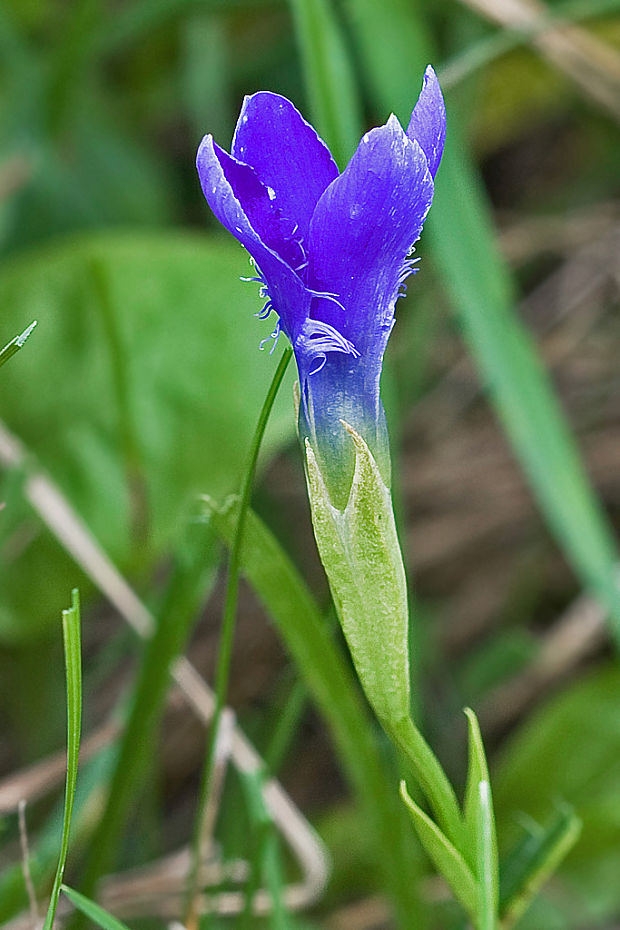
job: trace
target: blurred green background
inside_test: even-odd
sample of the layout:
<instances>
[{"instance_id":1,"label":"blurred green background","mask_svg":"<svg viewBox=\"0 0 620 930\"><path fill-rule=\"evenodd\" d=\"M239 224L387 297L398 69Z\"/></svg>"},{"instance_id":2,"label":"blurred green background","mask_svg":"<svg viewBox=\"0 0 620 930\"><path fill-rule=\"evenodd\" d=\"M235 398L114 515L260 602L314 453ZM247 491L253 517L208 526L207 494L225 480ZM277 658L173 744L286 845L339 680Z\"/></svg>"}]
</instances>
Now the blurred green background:
<instances>
[{"instance_id":1,"label":"blurred green background","mask_svg":"<svg viewBox=\"0 0 620 930\"><path fill-rule=\"evenodd\" d=\"M609 0L290 0L3 0L0 17L0 344L39 320L27 347L0 372L0 421L26 450L17 468L0 436L0 768L6 777L63 745L63 672L58 617L76 583L84 594L87 730L100 724L129 683L141 650L26 499L29 474L42 467L147 604L159 603L199 492L219 498L237 489L254 425L276 361L257 347L273 325L252 318L261 305L253 286L238 282L249 266L243 250L220 230L203 201L194 169L194 152L205 131L228 147L243 94L266 88L288 95L315 122L343 168L361 133L393 112L406 122L430 60L447 92L449 139L433 209L418 250L422 268L399 305L383 383L395 457L395 495L413 596L414 691L424 728L458 785L464 773L462 705L471 704L481 715L507 848L533 821L551 821L564 800L584 819L583 835L558 875L518 926L610 930L620 922L620 620L614 528L620 521L620 201L620 3ZM394 926L389 893L375 869L377 856L320 715L305 698L307 671L290 660L252 593L244 588L230 699L262 752L280 737L281 706L297 694L279 765L282 780L330 846L335 872L324 900L295 926L362 928ZM326 605L328 596L311 537L291 399L293 375L290 371L268 427L255 506ZM141 787L145 804L137 840L118 851L117 867L137 864L187 838L202 738L191 722L174 719L161 727L162 762ZM189 652L208 677L212 674L221 596L217 582L193 634ZM458 916L421 885L428 926L459 927ZM15 859L16 817L7 815L0 890ZM221 833L241 843L244 829L226 810ZM49 807L39 801L32 814L33 830L48 822ZM8 921L24 899L20 890L2 913Z\"/></svg>"}]
</instances>

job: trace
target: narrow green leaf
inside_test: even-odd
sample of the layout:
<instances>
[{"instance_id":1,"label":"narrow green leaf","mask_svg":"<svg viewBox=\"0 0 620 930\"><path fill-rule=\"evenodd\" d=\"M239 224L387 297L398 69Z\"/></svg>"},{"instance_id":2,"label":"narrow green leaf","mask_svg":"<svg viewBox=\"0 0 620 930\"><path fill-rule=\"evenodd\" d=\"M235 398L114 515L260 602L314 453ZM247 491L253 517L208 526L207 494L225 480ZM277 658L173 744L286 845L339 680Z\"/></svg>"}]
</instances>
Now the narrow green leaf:
<instances>
[{"instance_id":1,"label":"narrow green leaf","mask_svg":"<svg viewBox=\"0 0 620 930\"><path fill-rule=\"evenodd\" d=\"M78 589L72 591L72 607L63 611L62 617L66 675L67 707L67 767L63 826L59 859L50 901L43 930L51 930L54 920L61 888L69 846L70 832L78 769L82 705L82 685L80 607Z\"/></svg>"},{"instance_id":2,"label":"narrow green leaf","mask_svg":"<svg viewBox=\"0 0 620 930\"><path fill-rule=\"evenodd\" d=\"M513 282L496 244L490 210L477 169L471 161L459 119L460 110L448 100L448 137L443 161L437 177L435 196L427 227L443 283L451 297L468 343L501 421L552 531L582 581L604 602L610 611L612 630L620 643L620 597L615 576L618 557L608 523L584 473L580 458L547 375L544 370L530 336L515 312ZM393 109L403 122L408 120L425 65L436 57L422 8L403 0L386 0L379 6L371 0L351 0L347 7L377 108L384 114Z\"/></svg>"},{"instance_id":3,"label":"narrow green leaf","mask_svg":"<svg viewBox=\"0 0 620 930\"><path fill-rule=\"evenodd\" d=\"M8 343L0 352L0 367L6 363L9 359L21 349L38 323L35 319L23 332Z\"/></svg>"},{"instance_id":4,"label":"narrow green leaf","mask_svg":"<svg viewBox=\"0 0 620 930\"><path fill-rule=\"evenodd\" d=\"M467 718L469 737L469 751L468 770L464 810L467 841L462 853L476 874L478 889L478 917L480 930L495 930L497 918L499 891L499 872L496 828L486 756L477 717L471 708L465 708Z\"/></svg>"},{"instance_id":5,"label":"narrow green leaf","mask_svg":"<svg viewBox=\"0 0 620 930\"><path fill-rule=\"evenodd\" d=\"M496 833L490 786L488 780L482 780L478 786L478 798L477 811L478 815L477 848L478 917L478 924L479 930L496 930L497 922L499 877Z\"/></svg>"},{"instance_id":6,"label":"narrow green leaf","mask_svg":"<svg viewBox=\"0 0 620 930\"><path fill-rule=\"evenodd\" d=\"M534 833L529 833L513 851L502 868L502 878L500 902L501 922L501 930L508 930L519 920L543 885L556 870L561 862L577 841L581 832L582 822L568 805L564 805L552 822L546 827Z\"/></svg>"},{"instance_id":7,"label":"narrow green leaf","mask_svg":"<svg viewBox=\"0 0 620 930\"><path fill-rule=\"evenodd\" d=\"M432 820L413 800L408 793L406 785L403 780L400 785L400 794L410 814L420 841L439 872L447 880L455 895L475 924L478 911L478 896L476 879L463 857Z\"/></svg>"},{"instance_id":8,"label":"narrow green leaf","mask_svg":"<svg viewBox=\"0 0 620 930\"><path fill-rule=\"evenodd\" d=\"M313 120L318 130L328 143L337 162L342 169L354 152L360 139L362 123L360 101L348 52L341 29L329 0L290 0L292 7L298 40L301 50L306 84Z\"/></svg>"},{"instance_id":9,"label":"narrow green leaf","mask_svg":"<svg viewBox=\"0 0 620 930\"><path fill-rule=\"evenodd\" d=\"M248 512L241 558L243 572L276 625L287 649L295 661L311 695L322 713L330 729L345 773L356 793L376 849L377 863L386 889L391 896L398 915L398 924L404 928L418 926L420 909L412 873L415 868L415 848L392 786L392 776L386 773L375 739L371 717L361 698L353 673L332 638L330 630L303 580L276 539L253 512ZM238 500L230 497L222 507L206 498L205 506L217 532L227 544L231 544L237 520Z\"/></svg>"},{"instance_id":10,"label":"narrow green leaf","mask_svg":"<svg viewBox=\"0 0 620 930\"><path fill-rule=\"evenodd\" d=\"M465 820L468 836L468 844L471 851L471 856L465 855L473 868L476 859L476 840L478 829L479 784L484 781L489 782L489 775L484 747L477 718L474 712L469 708L465 708L468 726L468 769L464 808Z\"/></svg>"},{"instance_id":11,"label":"narrow green leaf","mask_svg":"<svg viewBox=\"0 0 620 930\"><path fill-rule=\"evenodd\" d=\"M103 930L130 930L126 925L103 909L102 907L87 897L66 885L62 885L61 889L63 893L83 915L87 917Z\"/></svg>"}]
</instances>

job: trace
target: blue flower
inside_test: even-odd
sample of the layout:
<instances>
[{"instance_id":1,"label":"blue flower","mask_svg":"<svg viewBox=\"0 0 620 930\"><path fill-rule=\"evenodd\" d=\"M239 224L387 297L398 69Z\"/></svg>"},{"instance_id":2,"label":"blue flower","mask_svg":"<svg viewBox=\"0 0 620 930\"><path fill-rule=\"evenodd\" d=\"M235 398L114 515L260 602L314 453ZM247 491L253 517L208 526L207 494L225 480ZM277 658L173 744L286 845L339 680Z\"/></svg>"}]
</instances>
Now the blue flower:
<instances>
[{"instance_id":1,"label":"blue flower","mask_svg":"<svg viewBox=\"0 0 620 930\"><path fill-rule=\"evenodd\" d=\"M445 141L445 108L437 77L429 65L406 134L394 114L385 124L366 133L345 170L340 173L326 145L289 100L272 92L260 92L245 98L228 155L207 134L198 149L197 167L205 197L217 218L250 252L266 303L259 316L275 311L279 318L272 338L284 332L293 346L300 378L300 436L309 439L327 480L336 491L352 479L353 445L339 421L345 420L364 438L389 482L389 451L379 388L383 356L394 321L394 308L406 278L414 269L411 254L433 199L434 181Z\"/></svg>"}]
</instances>

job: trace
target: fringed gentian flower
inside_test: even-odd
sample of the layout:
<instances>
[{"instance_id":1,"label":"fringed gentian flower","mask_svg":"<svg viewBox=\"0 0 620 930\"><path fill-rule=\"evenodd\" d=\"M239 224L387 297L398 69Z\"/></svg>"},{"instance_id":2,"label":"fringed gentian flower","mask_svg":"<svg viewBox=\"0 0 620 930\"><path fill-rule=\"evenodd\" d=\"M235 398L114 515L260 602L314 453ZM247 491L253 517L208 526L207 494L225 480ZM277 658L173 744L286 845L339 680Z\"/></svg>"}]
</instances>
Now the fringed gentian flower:
<instances>
[{"instance_id":1,"label":"fringed gentian flower","mask_svg":"<svg viewBox=\"0 0 620 930\"><path fill-rule=\"evenodd\" d=\"M216 217L249 251L266 301L260 317L275 311L278 319L272 338L284 332L293 346L300 378L299 430L302 441L308 438L334 503L346 504L355 462L353 443L341 424L343 420L363 437L378 464L385 483L389 485L389 450L379 387L383 356L394 321L394 306L415 263L411 256L433 198L434 180L445 140L445 111L441 92L434 70L429 66L406 133L395 116L366 134L341 175L327 147L288 99L270 92L260 92L245 98L228 155L207 134L198 149L197 166L204 194Z\"/></svg>"}]
</instances>

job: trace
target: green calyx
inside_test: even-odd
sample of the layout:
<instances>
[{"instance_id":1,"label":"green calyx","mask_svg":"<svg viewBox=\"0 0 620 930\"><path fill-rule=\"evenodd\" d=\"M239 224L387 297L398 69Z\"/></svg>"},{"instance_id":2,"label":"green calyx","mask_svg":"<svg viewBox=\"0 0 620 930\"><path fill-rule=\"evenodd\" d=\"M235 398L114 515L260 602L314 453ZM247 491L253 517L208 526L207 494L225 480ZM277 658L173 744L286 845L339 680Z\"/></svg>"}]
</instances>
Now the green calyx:
<instances>
[{"instance_id":1,"label":"green calyx","mask_svg":"<svg viewBox=\"0 0 620 930\"><path fill-rule=\"evenodd\" d=\"M341 420L342 428L349 434L355 458L351 487L344 508L334 505L310 440L305 440L307 481L314 531L320 556L326 571L334 601L357 672L368 699L382 723L389 729L409 717L410 707L407 588L402 557L395 524L390 493L377 464L365 441L351 426Z\"/></svg>"}]
</instances>

